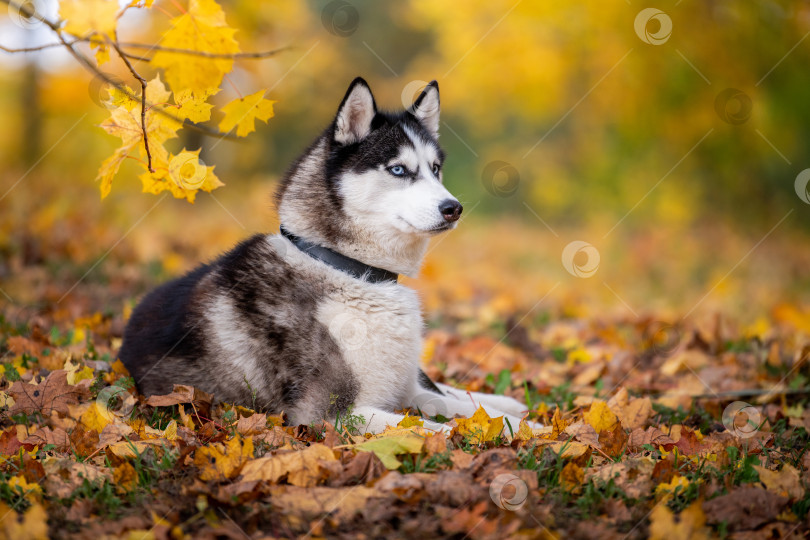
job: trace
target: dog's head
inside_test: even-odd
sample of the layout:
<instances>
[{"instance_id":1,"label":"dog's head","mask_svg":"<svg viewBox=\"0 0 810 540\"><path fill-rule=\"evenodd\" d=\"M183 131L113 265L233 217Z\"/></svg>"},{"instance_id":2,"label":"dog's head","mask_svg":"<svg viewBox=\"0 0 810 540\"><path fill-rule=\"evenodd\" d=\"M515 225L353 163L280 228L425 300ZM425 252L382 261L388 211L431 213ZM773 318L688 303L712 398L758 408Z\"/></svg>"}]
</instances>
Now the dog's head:
<instances>
[{"instance_id":1,"label":"dog's head","mask_svg":"<svg viewBox=\"0 0 810 540\"><path fill-rule=\"evenodd\" d=\"M442 170L444 154L437 141L438 136L440 103L438 85L435 81L430 83L407 111L395 114L378 111L371 91L363 79L357 78L350 86L340 106L332 128L332 150L328 164L343 200L344 209L351 218L371 228L393 228L408 235L432 235L455 227L462 211L461 205L442 184Z\"/></svg>"},{"instance_id":2,"label":"dog's head","mask_svg":"<svg viewBox=\"0 0 810 540\"><path fill-rule=\"evenodd\" d=\"M445 155L438 143L440 99L437 82L431 82L407 110L394 113L378 110L370 88L361 77L351 83L331 125L296 163L285 178L277 195L281 222L294 233L380 267L413 274L413 261L405 264L405 259L420 259L427 241L431 236L455 228L462 212L462 205L442 184L442 171ZM380 260L377 255L381 250L388 259L400 257L400 261Z\"/></svg>"}]
</instances>

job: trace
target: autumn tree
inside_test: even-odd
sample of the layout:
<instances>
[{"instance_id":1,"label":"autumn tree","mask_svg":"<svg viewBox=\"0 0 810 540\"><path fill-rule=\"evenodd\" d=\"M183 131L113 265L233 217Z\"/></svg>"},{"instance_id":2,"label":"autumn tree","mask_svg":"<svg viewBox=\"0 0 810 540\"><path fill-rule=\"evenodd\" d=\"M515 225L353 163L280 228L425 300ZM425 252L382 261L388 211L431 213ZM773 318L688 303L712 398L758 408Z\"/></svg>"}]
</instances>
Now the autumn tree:
<instances>
[{"instance_id":1,"label":"autumn tree","mask_svg":"<svg viewBox=\"0 0 810 540\"><path fill-rule=\"evenodd\" d=\"M162 8L153 7L153 0L132 1L122 8L116 0L62 0L58 19L52 20L39 13L34 3L15 0L1 0L19 20L37 21L50 28L56 40L44 46L14 49L0 45L5 52L22 53L62 46L86 70L104 83L108 93L103 102L111 114L100 126L108 133L121 139L121 144L100 166L97 177L102 199L110 193L115 176L126 159L133 159L141 165L143 171L139 176L145 193L158 194L168 190L175 197L193 202L199 190L210 192L223 184L214 172L214 166L208 166L199 159L200 149L183 149L175 153L166 148L167 141L178 137L179 130L192 130L218 138L244 137L255 130L255 119L267 122L274 114L272 100L266 98L267 90L262 89L218 107L224 116L216 128L209 125L215 105L211 100L233 68L235 60L265 58L279 53L282 49L253 53L243 53L234 37L236 30L227 24L225 13L215 0L189 0L187 8L174 1L173 6L182 13L171 19L169 28L157 43L128 42L118 39L119 22L133 10L154 11ZM99 68L111 61L122 62L131 76L131 83L119 80ZM88 56L80 46L89 46L95 58ZM154 74L148 79L142 65Z\"/></svg>"}]
</instances>

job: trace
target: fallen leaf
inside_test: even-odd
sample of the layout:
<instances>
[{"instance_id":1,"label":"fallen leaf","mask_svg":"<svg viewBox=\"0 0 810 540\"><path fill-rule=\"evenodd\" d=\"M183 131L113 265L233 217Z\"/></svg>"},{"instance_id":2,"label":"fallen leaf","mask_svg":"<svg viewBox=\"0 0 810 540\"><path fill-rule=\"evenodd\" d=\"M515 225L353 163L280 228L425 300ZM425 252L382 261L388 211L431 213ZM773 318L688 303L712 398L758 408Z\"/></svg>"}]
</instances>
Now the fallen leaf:
<instances>
[{"instance_id":1,"label":"fallen leaf","mask_svg":"<svg viewBox=\"0 0 810 540\"><path fill-rule=\"evenodd\" d=\"M224 444L218 443L196 449L194 463L200 470L200 478L205 481L220 481L232 478L238 474L244 464L249 462L253 455L253 441L249 438L245 439L237 435Z\"/></svg>"},{"instance_id":2,"label":"fallen leaf","mask_svg":"<svg viewBox=\"0 0 810 540\"><path fill-rule=\"evenodd\" d=\"M788 498L773 493L764 489L753 487L740 487L730 493L710 500L703 503L703 509L710 524L717 524L725 522L729 530L736 531L755 529L764 524L775 520L788 503Z\"/></svg>"},{"instance_id":3,"label":"fallen leaf","mask_svg":"<svg viewBox=\"0 0 810 540\"><path fill-rule=\"evenodd\" d=\"M17 381L9 388L8 393L15 399L15 403L8 412L12 415L22 413L30 414L39 412L46 417L50 416L51 411L55 411L66 416L69 412L69 405L77 404L82 392L75 386L67 385L67 373L63 370L58 370L50 373L47 378L38 384L34 384Z\"/></svg>"},{"instance_id":4,"label":"fallen leaf","mask_svg":"<svg viewBox=\"0 0 810 540\"><path fill-rule=\"evenodd\" d=\"M753 468L758 472L760 479L769 491L781 496L786 496L791 500L795 501L803 498L805 492L799 471L790 465L785 463L780 471L773 471L762 466L754 465Z\"/></svg>"},{"instance_id":5,"label":"fallen leaf","mask_svg":"<svg viewBox=\"0 0 810 540\"><path fill-rule=\"evenodd\" d=\"M375 438L355 446L354 448L360 451L374 452L377 456L388 469L397 469L402 463L398 460L396 456L402 454L420 453L425 443L425 437L412 431L399 432L394 435Z\"/></svg>"},{"instance_id":6,"label":"fallen leaf","mask_svg":"<svg viewBox=\"0 0 810 540\"><path fill-rule=\"evenodd\" d=\"M468 419L458 418L456 420L458 433L465 437L469 438L471 444L479 444L490 441L499 436L503 429L503 417L490 418L483 407L479 407L472 417Z\"/></svg>"},{"instance_id":7,"label":"fallen leaf","mask_svg":"<svg viewBox=\"0 0 810 540\"><path fill-rule=\"evenodd\" d=\"M706 516L698 500L676 516L665 504L659 504L654 507L650 516L650 529L649 536L650 540L663 540L682 539L707 540L711 538L710 530L705 526Z\"/></svg>"},{"instance_id":8,"label":"fallen leaf","mask_svg":"<svg viewBox=\"0 0 810 540\"><path fill-rule=\"evenodd\" d=\"M589 410L583 414L583 418L588 424L592 426L597 433L607 430L611 431L618 422L617 417L604 401L598 400L592 403Z\"/></svg>"},{"instance_id":9,"label":"fallen leaf","mask_svg":"<svg viewBox=\"0 0 810 540\"><path fill-rule=\"evenodd\" d=\"M242 469L242 481L260 480L275 483L285 477L290 484L302 487L311 487L316 485L324 478L321 461L336 461L333 451L322 444L314 444L300 451L288 451L271 456L267 456L249 461Z\"/></svg>"}]
</instances>

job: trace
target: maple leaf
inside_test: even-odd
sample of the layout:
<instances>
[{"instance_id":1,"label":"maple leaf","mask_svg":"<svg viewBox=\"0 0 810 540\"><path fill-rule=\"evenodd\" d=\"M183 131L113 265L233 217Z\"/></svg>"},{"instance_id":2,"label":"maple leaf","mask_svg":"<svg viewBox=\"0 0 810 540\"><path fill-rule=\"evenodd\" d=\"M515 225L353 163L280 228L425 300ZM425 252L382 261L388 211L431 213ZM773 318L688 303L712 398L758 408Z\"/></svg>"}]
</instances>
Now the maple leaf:
<instances>
[{"instance_id":1,"label":"maple leaf","mask_svg":"<svg viewBox=\"0 0 810 540\"><path fill-rule=\"evenodd\" d=\"M214 105L207 103L207 99L218 91L209 89L201 92L185 89L175 94L175 99L176 109L173 110L175 116L179 119L184 120L188 120L195 123L204 122L210 119L212 106Z\"/></svg>"},{"instance_id":2,"label":"maple leaf","mask_svg":"<svg viewBox=\"0 0 810 540\"><path fill-rule=\"evenodd\" d=\"M182 49L217 54L233 54L239 52L239 46L233 38L235 30L227 26L224 13L218 4L213 0L190 0L187 12L171 20L172 27L164 35L160 45L166 48ZM233 58L210 58L159 50L154 54L151 65L164 69L165 76L170 88L177 94L188 89L199 92L210 91L218 88L224 75L232 70Z\"/></svg>"},{"instance_id":3,"label":"maple leaf","mask_svg":"<svg viewBox=\"0 0 810 540\"><path fill-rule=\"evenodd\" d=\"M33 505L20 516L14 509L8 507L5 503L0 501L0 537L7 538L34 540L46 540L48 537L48 516L46 511L41 505L37 504Z\"/></svg>"},{"instance_id":4,"label":"maple leaf","mask_svg":"<svg viewBox=\"0 0 810 540\"><path fill-rule=\"evenodd\" d=\"M119 5L116 0L61 0L60 4L60 17L67 21L63 28L65 32L81 37L98 33L113 36L116 28Z\"/></svg>"},{"instance_id":5,"label":"maple leaf","mask_svg":"<svg viewBox=\"0 0 810 540\"><path fill-rule=\"evenodd\" d=\"M179 385L175 384L172 393L164 395L152 395L146 400L146 404L154 407L169 406L187 403L200 403L209 404L213 401L213 396L196 388L186 385Z\"/></svg>"},{"instance_id":6,"label":"maple leaf","mask_svg":"<svg viewBox=\"0 0 810 540\"><path fill-rule=\"evenodd\" d=\"M272 456L267 456L250 461L242 468L242 481L253 481L260 480L275 483L285 476L290 484L302 487L313 487L324 478L322 462L336 461L333 451L329 448L322 444L314 444L301 451L292 451Z\"/></svg>"},{"instance_id":7,"label":"maple leaf","mask_svg":"<svg viewBox=\"0 0 810 540\"><path fill-rule=\"evenodd\" d=\"M225 115L218 128L223 132L228 133L236 126L236 135L240 137L244 137L255 130L255 118L266 122L274 116L273 104L277 102L275 101L264 99L265 89L243 98L237 98L221 108Z\"/></svg>"},{"instance_id":8,"label":"maple leaf","mask_svg":"<svg viewBox=\"0 0 810 540\"><path fill-rule=\"evenodd\" d=\"M611 432L618 421L617 417L604 401L596 400L592 404L588 412L583 414L583 419L594 428L597 433L607 430Z\"/></svg>"},{"instance_id":9,"label":"maple leaf","mask_svg":"<svg viewBox=\"0 0 810 540\"><path fill-rule=\"evenodd\" d=\"M158 194L168 190L176 198L184 198L193 203L199 190L209 192L224 185L214 173L214 166L208 167L198 159L200 150L191 152L184 150L176 156L170 155L168 165L158 168L155 173L146 172L140 175L144 193Z\"/></svg>"},{"instance_id":10,"label":"maple leaf","mask_svg":"<svg viewBox=\"0 0 810 540\"><path fill-rule=\"evenodd\" d=\"M666 540L676 538L686 538L698 540L707 540L711 537L709 529L705 527L706 517L699 501L697 501L684 510L676 517L665 504L656 505L651 514L650 535L650 540Z\"/></svg>"},{"instance_id":11,"label":"maple leaf","mask_svg":"<svg viewBox=\"0 0 810 540\"><path fill-rule=\"evenodd\" d=\"M770 491L782 496L787 496L792 500L800 500L804 495L805 491L802 482L800 473L797 469L786 463L782 467L781 471L772 471L762 466L754 465L753 467L759 475L761 481L766 487Z\"/></svg>"},{"instance_id":12,"label":"maple leaf","mask_svg":"<svg viewBox=\"0 0 810 540\"><path fill-rule=\"evenodd\" d=\"M200 470L200 478L206 481L218 481L233 478L247 461L253 457L253 441L249 438L245 439L237 435L228 441L224 446L220 444L212 445L200 448L195 453L194 463Z\"/></svg>"},{"instance_id":13,"label":"maple leaf","mask_svg":"<svg viewBox=\"0 0 810 540\"><path fill-rule=\"evenodd\" d=\"M8 393L15 399L15 403L9 410L10 414L24 413L28 414L39 412L48 417L53 410L66 416L69 412L68 405L77 404L82 390L67 383L67 373L63 370L58 370L50 373L47 378L38 384L34 384L17 381L9 388Z\"/></svg>"},{"instance_id":14,"label":"maple leaf","mask_svg":"<svg viewBox=\"0 0 810 540\"><path fill-rule=\"evenodd\" d=\"M468 419L456 419L458 426L456 431L466 437L470 437L471 444L479 444L490 441L499 436L503 429L503 417L490 418L483 407L479 407L472 417Z\"/></svg>"},{"instance_id":15,"label":"maple leaf","mask_svg":"<svg viewBox=\"0 0 810 540\"><path fill-rule=\"evenodd\" d=\"M370 440L355 446L356 450L367 452L373 452L380 460L387 469L398 469L402 464L396 456L401 454L420 453L425 444L425 437L410 430L403 430L397 431L392 435L381 436Z\"/></svg>"}]
</instances>

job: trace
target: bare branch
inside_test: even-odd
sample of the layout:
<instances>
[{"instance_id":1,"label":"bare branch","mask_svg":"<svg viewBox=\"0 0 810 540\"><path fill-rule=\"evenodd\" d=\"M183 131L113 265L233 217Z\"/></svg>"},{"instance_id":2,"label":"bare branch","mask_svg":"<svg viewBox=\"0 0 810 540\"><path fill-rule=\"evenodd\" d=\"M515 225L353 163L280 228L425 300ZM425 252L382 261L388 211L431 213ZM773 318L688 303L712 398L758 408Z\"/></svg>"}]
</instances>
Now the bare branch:
<instances>
[{"instance_id":1,"label":"bare branch","mask_svg":"<svg viewBox=\"0 0 810 540\"><path fill-rule=\"evenodd\" d=\"M58 23L48 20L34 11L27 5L20 5L8 0L0 0L0 2L13 7L28 18L35 18L53 30L60 42L80 65L106 83L114 87L131 99L135 100L140 99L126 87L111 78L103 72L88 58L74 48L75 43L87 41L95 42L99 38L87 39L77 39L69 42L61 32ZM184 128L209 136L221 138L234 141L239 139L236 136L221 132L204 125L177 118L162 107L156 107L155 112L182 124ZM155 105L147 102L148 106ZM103 43L101 40L96 42Z\"/></svg>"},{"instance_id":2,"label":"bare branch","mask_svg":"<svg viewBox=\"0 0 810 540\"><path fill-rule=\"evenodd\" d=\"M155 171L152 166L152 160L148 137L148 133L146 127L146 93L147 83L146 79L139 74L134 68L125 54L121 50L116 41L108 39L108 43L114 48L133 76L140 82L142 90L141 97L141 126L147 158L147 167L150 173L154 173Z\"/></svg>"},{"instance_id":3,"label":"bare branch","mask_svg":"<svg viewBox=\"0 0 810 540\"><path fill-rule=\"evenodd\" d=\"M208 58L237 59L257 59L271 57L283 52L291 49L291 47L285 47L273 50L261 52L231 53L212 53L187 49L165 47L158 45L151 45L129 42L122 42L118 44L123 48L128 48L145 49L172 53L183 54Z\"/></svg>"}]
</instances>

